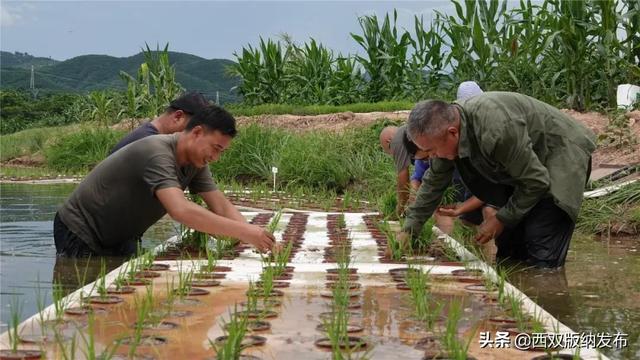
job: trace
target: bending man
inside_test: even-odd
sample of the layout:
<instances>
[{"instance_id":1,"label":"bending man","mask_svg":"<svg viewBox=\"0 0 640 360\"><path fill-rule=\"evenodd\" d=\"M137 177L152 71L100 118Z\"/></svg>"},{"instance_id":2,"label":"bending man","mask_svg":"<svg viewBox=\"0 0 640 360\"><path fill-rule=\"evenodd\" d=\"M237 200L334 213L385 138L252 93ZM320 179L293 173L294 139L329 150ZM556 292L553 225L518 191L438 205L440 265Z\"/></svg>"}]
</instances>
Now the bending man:
<instances>
[{"instance_id":1,"label":"bending man","mask_svg":"<svg viewBox=\"0 0 640 360\"><path fill-rule=\"evenodd\" d=\"M175 220L191 228L205 233L229 236L251 244L261 251L270 250L274 243L274 236L258 226L248 224L239 212L216 187L208 166L209 162L216 161L229 146L236 133L235 120L225 109L212 105L193 115L183 132L170 135L150 136L132 143L108 157L95 167L78 186L58 211L54 220L54 235L57 254L61 256L78 257L93 255L126 256L134 254L142 234L153 224L167 213ZM188 188L192 193L198 193L208 206L208 210L186 199L183 191Z\"/></svg>"},{"instance_id":2,"label":"bending man","mask_svg":"<svg viewBox=\"0 0 640 360\"><path fill-rule=\"evenodd\" d=\"M583 196L584 187L590 172L590 155L595 149L594 136L592 132L554 107L525 95L503 92L490 92L451 104L436 99L418 103L409 115L408 132L413 142L432 157L432 164L417 195L416 202L409 209L403 231L410 234L419 234L421 227L436 209L456 168L459 172L464 183L474 196L487 203L497 205L498 209L485 209L483 223L478 227L477 242L484 243L495 237L498 250L497 257L522 260L539 267L556 267L563 266Z\"/></svg>"}]
</instances>

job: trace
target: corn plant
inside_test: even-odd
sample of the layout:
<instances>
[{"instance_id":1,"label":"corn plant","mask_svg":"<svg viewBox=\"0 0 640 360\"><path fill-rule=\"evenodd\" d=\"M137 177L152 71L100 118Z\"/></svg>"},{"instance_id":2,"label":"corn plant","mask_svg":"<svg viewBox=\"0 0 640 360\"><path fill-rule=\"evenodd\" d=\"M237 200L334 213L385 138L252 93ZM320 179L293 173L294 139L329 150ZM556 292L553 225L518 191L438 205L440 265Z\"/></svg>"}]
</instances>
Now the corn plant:
<instances>
[{"instance_id":1,"label":"corn plant","mask_svg":"<svg viewBox=\"0 0 640 360\"><path fill-rule=\"evenodd\" d=\"M363 35L351 33L351 37L358 43L366 53L366 57L357 55L358 60L370 78L365 87L365 95L369 101L376 102L385 99L392 99L403 93L402 82L407 68L406 61L411 41L411 36L406 30L399 35L397 27L397 13L394 9L392 21L387 13L381 25L376 15L362 16L358 20Z\"/></svg>"}]
</instances>

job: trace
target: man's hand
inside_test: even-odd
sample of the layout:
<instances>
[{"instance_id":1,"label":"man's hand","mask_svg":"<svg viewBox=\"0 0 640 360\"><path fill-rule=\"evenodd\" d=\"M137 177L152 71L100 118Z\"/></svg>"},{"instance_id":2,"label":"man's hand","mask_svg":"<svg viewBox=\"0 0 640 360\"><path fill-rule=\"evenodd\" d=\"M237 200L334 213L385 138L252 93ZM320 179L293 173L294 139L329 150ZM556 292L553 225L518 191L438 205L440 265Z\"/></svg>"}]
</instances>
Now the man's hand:
<instances>
[{"instance_id":1,"label":"man's hand","mask_svg":"<svg viewBox=\"0 0 640 360\"><path fill-rule=\"evenodd\" d=\"M436 212L438 215L450 217L457 217L461 214L459 209L459 205L457 204L453 204L449 205L445 205L438 207L438 208Z\"/></svg>"},{"instance_id":2,"label":"man's hand","mask_svg":"<svg viewBox=\"0 0 640 360\"><path fill-rule=\"evenodd\" d=\"M504 226L496 216L497 210L486 206L483 210L483 214L484 220L478 228L478 232L475 238L476 241L482 244L486 243L490 240L495 238L501 234L504 228Z\"/></svg>"},{"instance_id":3,"label":"man's hand","mask_svg":"<svg viewBox=\"0 0 640 360\"><path fill-rule=\"evenodd\" d=\"M250 228L249 236L245 241L250 244L251 244L260 252L264 253L272 249L275 244L275 240L274 235L257 225L247 224Z\"/></svg>"}]
</instances>

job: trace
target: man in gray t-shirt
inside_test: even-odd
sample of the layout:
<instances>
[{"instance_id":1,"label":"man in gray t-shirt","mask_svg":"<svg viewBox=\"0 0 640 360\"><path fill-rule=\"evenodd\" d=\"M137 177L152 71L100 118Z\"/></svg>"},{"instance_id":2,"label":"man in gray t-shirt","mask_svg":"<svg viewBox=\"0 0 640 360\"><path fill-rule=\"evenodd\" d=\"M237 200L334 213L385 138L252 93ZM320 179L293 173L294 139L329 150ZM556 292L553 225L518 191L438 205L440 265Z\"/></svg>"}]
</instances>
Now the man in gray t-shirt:
<instances>
[{"instance_id":1,"label":"man in gray t-shirt","mask_svg":"<svg viewBox=\"0 0 640 360\"><path fill-rule=\"evenodd\" d=\"M396 214L399 216L403 215L410 193L409 187L410 183L410 176L409 167L413 159L419 159L426 158L426 154L420 151L409 139L406 134L406 124L399 127L389 126L384 128L380 134L380 144L384 151L393 157L397 178L396 188L397 198Z\"/></svg>"},{"instance_id":2,"label":"man in gray t-shirt","mask_svg":"<svg viewBox=\"0 0 640 360\"><path fill-rule=\"evenodd\" d=\"M137 141L109 156L93 169L60 208L54 220L54 236L58 255L74 257L92 255L134 255L138 239L149 227L167 213L175 220L189 227L202 232L233 237L253 245L263 252L270 249L274 242L273 235L254 225L248 224L244 218L216 187L208 166L209 161L216 161L223 151L227 149L236 133L235 120L229 113L213 104L194 115L183 132L170 135L154 135ZM199 193L210 210L188 201L183 194L187 188L193 193Z\"/></svg>"}]
</instances>

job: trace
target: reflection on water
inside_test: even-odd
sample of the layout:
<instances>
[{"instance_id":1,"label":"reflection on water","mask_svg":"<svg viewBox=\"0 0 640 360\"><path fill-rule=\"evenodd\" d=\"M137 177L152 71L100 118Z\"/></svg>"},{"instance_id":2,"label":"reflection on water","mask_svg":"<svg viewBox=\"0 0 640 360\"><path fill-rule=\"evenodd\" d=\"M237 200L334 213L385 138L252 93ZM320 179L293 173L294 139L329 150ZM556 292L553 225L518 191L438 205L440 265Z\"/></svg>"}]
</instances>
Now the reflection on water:
<instances>
[{"instance_id":1,"label":"reflection on water","mask_svg":"<svg viewBox=\"0 0 640 360\"><path fill-rule=\"evenodd\" d=\"M605 333L614 334L619 332L628 334L628 347L620 351L614 351L610 349L601 349L605 354L613 359L640 359L640 257L638 253L640 246L640 239L623 238L603 240L597 237L575 234L565 268L557 270L547 270L527 269L510 276L510 281L562 322L577 332Z\"/></svg>"},{"instance_id":2,"label":"reflection on water","mask_svg":"<svg viewBox=\"0 0 640 360\"><path fill-rule=\"evenodd\" d=\"M602 349L609 357L616 359L640 358L640 239L617 239L603 240L585 236L574 236L565 268L561 270L526 270L511 276L510 280L566 325L579 332L608 332L612 334L618 331L628 333L629 345L627 349L618 352ZM0 184L0 289L2 306L0 331L4 331L9 312L7 305L13 295L20 296L24 303L23 319L36 313L35 296L38 286L47 297L47 305L51 300L50 292L55 260L55 249L52 236L52 221L55 211L73 189L74 185L14 185ZM143 246L148 247L153 246L176 232L172 221L164 220L149 229L143 238ZM77 283L74 262L70 260L59 264L64 276L63 281L72 288ZM90 269L99 269L99 261L95 260Z\"/></svg>"},{"instance_id":3,"label":"reflection on water","mask_svg":"<svg viewBox=\"0 0 640 360\"><path fill-rule=\"evenodd\" d=\"M53 217L58 208L72 191L75 184L38 185L14 184L0 184L0 289L1 303L0 332L5 331L10 314L9 307L12 297L17 297L23 303L22 319L26 319L37 312L37 296L38 288L47 306L51 303L51 288L55 265L66 290L71 291L79 287L75 269L76 264L83 271L87 268L86 281L93 281L100 270L100 259L92 259L87 266L86 260L77 262L72 259L60 259L56 265L55 247L53 239ZM173 221L163 219L147 231L143 237L143 247L153 247L176 232ZM116 262L108 262L108 267L115 266Z\"/></svg>"}]
</instances>

